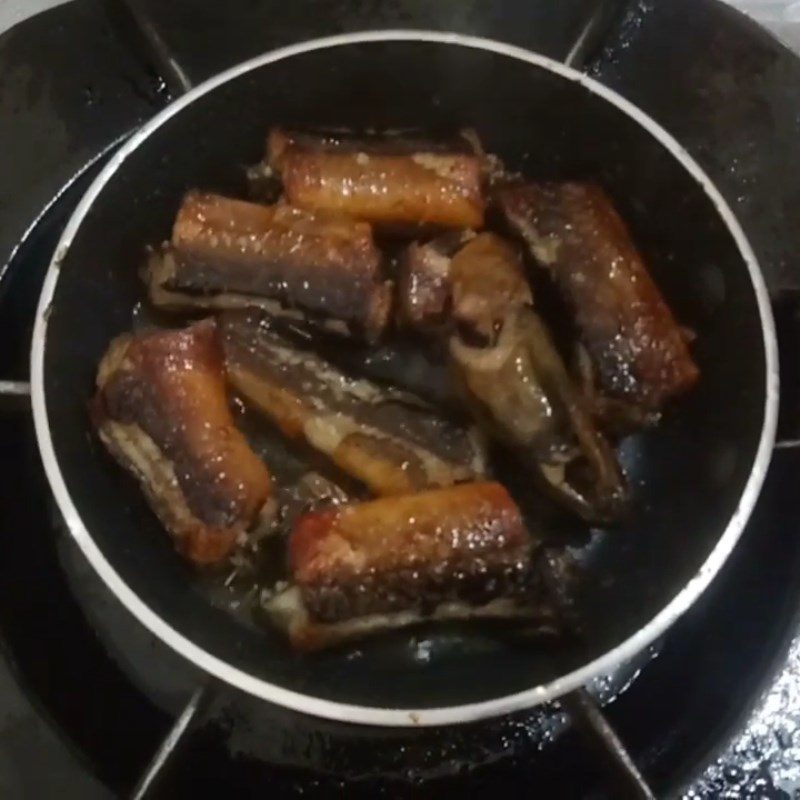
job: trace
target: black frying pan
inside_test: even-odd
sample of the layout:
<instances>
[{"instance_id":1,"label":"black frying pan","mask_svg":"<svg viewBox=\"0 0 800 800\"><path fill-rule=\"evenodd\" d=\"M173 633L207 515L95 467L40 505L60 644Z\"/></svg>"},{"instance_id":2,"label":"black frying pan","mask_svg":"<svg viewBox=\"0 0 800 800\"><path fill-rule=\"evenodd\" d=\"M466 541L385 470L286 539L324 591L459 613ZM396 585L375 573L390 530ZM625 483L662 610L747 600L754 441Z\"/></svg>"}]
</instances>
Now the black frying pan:
<instances>
[{"instance_id":1,"label":"black frying pan","mask_svg":"<svg viewBox=\"0 0 800 800\"><path fill-rule=\"evenodd\" d=\"M777 404L777 363L771 313L755 259L729 208L698 167L658 125L608 89L550 60L505 45L448 34L381 32L314 41L265 55L209 81L170 106L130 140L99 176L70 221L52 262L41 297L33 342L32 369L35 422L47 474L70 529L93 566L131 612L168 644L211 674L264 699L312 714L358 722L389 725L455 723L506 712L559 696L632 656L667 628L701 593L733 548L755 501L771 452ZM630 522L612 532L594 534L578 554L587 571L575 608L586 629L583 643L554 653L542 647L463 628L408 631L361 644L357 649L313 656L295 656L278 634L249 627L211 605L140 495L137 485L112 463L93 436L86 409L98 361L111 338L131 327L132 307L145 296L137 273L145 244L166 238L182 193L197 186L235 194L244 192L242 165L259 159L269 125L288 122L295 124L385 128L473 126L509 166L536 177L596 176L610 189L677 317L698 332L695 355L702 372L701 384L657 429L626 442L622 455L638 501Z\"/></svg>"}]
</instances>

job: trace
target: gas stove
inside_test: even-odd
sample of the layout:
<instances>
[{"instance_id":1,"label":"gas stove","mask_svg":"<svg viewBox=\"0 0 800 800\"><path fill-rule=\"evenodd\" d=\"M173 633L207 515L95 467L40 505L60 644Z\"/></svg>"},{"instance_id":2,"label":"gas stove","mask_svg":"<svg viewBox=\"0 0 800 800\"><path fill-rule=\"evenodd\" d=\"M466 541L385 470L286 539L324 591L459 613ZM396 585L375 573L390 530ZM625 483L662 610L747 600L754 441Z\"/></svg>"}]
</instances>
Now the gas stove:
<instances>
[{"instance_id":1,"label":"gas stove","mask_svg":"<svg viewBox=\"0 0 800 800\"><path fill-rule=\"evenodd\" d=\"M0 37L0 301L0 527L4 551L0 566L0 798L65 798L231 796L387 797L484 796L487 792L570 797L620 796L558 705L446 731L382 731L311 720L214 685L139 626L106 590L71 541L50 498L36 449L26 395L28 341L39 287L59 233L90 180L121 141L173 97L217 71L272 47L339 31L384 27L451 29L501 39L569 61L636 102L676 135L709 172L738 214L759 257L775 302L782 352L781 437L758 509L732 558L701 601L649 652L589 688L656 797L794 797L800 795L800 631L796 598L800 592L800 499L793 480L800 467L800 374L790 359L800 341L798 314L800 193L792 167L800 155L800 59L745 16L713 0L659 0L478 3L466 0L368 2L231 0L224 4L191 0L80 0L24 4L5 1L0 16L19 23ZM800 46L789 3L748 0L746 11L762 15L785 41ZM23 20L33 5L48 10Z\"/></svg>"}]
</instances>

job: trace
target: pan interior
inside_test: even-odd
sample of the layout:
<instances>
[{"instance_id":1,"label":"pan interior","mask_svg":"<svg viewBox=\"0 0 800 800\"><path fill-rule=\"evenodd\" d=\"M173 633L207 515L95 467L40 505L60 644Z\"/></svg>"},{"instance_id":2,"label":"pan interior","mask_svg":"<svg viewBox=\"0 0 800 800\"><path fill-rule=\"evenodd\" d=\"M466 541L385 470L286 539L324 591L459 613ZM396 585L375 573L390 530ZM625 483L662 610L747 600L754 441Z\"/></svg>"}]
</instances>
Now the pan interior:
<instances>
[{"instance_id":1,"label":"pan interior","mask_svg":"<svg viewBox=\"0 0 800 800\"><path fill-rule=\"evenodd\" d=\"M663 608L701 567L736 511L752 467L764 423L766 367L761 319L750 275L733 238L710 199L679 162L638 123L584 87L545 69L489 51L422 41L374 41L305 52L246 72L206 93L169 118L134 150L97 194L62 261L47 326L44 389L53 446L71 498L87 530L121 579L157 614L194 644L254 677L289 690L349 704L387 708L429 708L481 702L546 683L589 662L626 640ZM347 650L311 657L294 656L279 636L244 626L208 603L189 568L178 557L132 481L111 463L90 429L87 407L97 363L111 338L130 328L133 306L144 297L138 274L145 244L166 239L181 195L192 186L244 195L244 166L261 158L267 129L273 124L451 130L453 125L475 127L488 150L499 153L511 167L538 178L597 177L612 193L677 317L697 332L695 354L703 376L698 389L675 409L658 429L626 442L623 457L638 501L630 521L611 532L595 532L577 554L588 570L576 604L587 634L582 646L558 650L470 629L447 627L398 633Z\"/></svg>"}]
</instances>

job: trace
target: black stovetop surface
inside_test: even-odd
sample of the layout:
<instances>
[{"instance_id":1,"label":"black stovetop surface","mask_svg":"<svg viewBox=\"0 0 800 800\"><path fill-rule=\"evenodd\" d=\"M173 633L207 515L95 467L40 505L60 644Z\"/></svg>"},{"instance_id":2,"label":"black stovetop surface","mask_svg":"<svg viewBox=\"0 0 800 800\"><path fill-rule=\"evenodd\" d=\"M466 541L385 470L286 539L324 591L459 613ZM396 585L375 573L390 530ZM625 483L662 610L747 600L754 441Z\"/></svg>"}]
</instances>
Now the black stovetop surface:
<instances>
[{"instance_id":1,"label":"black stovetop surface","mask_svg":"<svg viewBox=\"0 0 800 800\"><path fill-rule=\"evenodd\" d=\"M492 36L563 58L593 14L603 35L589 38L581 54L584 68L643 107L677 136L706 168L736 210L760 258L775 301L781 335L783 386L781 435L791 441L800 430L800 374L789 358L800 339L795 302L800 283L800 189L795 168L800 156L800 60L742 16L711 0L668 0L622 3L622 12L596 13L601 4L574 0L489 3L465 0L339 0L278 2L173 0L136 2L192 83L265 49L317 35L368 27L434 27ZM148 635L98 582L61 526L45 484L25 403L0 404L0 647L0 798L98 798L129 795L203 677ZM800 588L800 497L793 477L800 472L800 450L787 446L776 452L764 492L742 542L712 587L656 648L657 654L625 690L599 684L607 715L659 796L686 792L695 797L800 797L800 644L794 644ZM60 229L100 163L122 138L165 104L173 80L131 34L128 18L116 0L76 0L23 23L0 38L0 377L25 381L31 321L40 283ZM613 796L603 775L571 731L556 737L558 713L532 712L465 730L395 734L316 723L226 691L201 702L193 722L148 797L283 796L422 797L536 793L557 797Z\"/></svg>"}]
</instances>

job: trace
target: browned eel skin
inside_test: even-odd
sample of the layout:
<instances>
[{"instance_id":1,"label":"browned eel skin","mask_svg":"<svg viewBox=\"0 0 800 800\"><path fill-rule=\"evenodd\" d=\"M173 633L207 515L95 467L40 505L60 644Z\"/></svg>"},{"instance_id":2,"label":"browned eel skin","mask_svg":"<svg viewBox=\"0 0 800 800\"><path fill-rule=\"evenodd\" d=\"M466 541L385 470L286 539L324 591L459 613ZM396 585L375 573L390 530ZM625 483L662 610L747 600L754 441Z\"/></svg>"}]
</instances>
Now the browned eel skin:
<instances>
[{"instance_id":1,"label":"browned eel skin","mask_svg":"<svg viewBox=\"0 0 800 800\"><path fill-rule=\"evenodd\" d=\"M262 306L279 312L279 305L356 327L370 337L376 337L384 328L389 317L391 297L390 285L381 279L381 256L373 240L370 225L337 215L309 212L281 204L266 206L193 190L185 196L174 223L170 245L154 255L146 274L152 300L156 306L179 309L189 307L220 308Z\"/></svg>"},{"instance_id":2,"label":"browned eel skin","mask_svg":"<svg viewBox=\"0 0 800 800\"><path fill-rule=\"evenodd\" d=\"M511 244L495 234L487 232L475 235L471 230L438 237L424 244L414 243L409 246L401 263L398 284L398 309L405 324L422 332L432 332L456 325L469 341L480 341L485 344L495 341L504 319L516 309L532 302L530 289L521 263L519 251Z\"/></svg>"},{"instance_id":3,"label":"browned eel skin","mask_svg":"<svg viewBox=\"0 0 800 800\"><path fill-rule=\"evenodd\" d=\"M516 450L525 461L534 463L543 485L555 498L590 521L612 521L622 512L627 489L613 450L594 424L588 405L575 387L545 325L533 307L533 298L517 248L500 237L486 232L472 240L453 257L450 268L452 291L452 312L457 328L449 343L454 374L476 418L499 440Z\"/></svg>"},{"instance_id":4,"label":"browned eel skin","mask_svg":"<svg viewBox=\"0 0 800 800\"><path fill-rule=\"evenodd\" d=\"M532 294L522 267L519 251L512 244L492 233L482 233L470 241L453 256L450 267L450 279L452 287L452 312L454 320L462 334L486 344L495 343L506 319L514 315L518 309L532 304Z\"/></svg>"},{"instance_id":5,"label":"browned eel skin","mask_svg":"<svg viewBox=\"0 0 800 800\"><path fill-rule=\"evenodd\" d=\"M151 506L174 538L177 547L187 558L199 564L210 564L226 558L237 540L254 522L270 492L270 476L263 462L253 453L242 434L236 429L225 395L224 366L213 320L204 320L185 329L123 335L114 340L100 363L92 414L102 441L118 461L139 480Z\"/></svg>"},{"instance_id":6,"label":"browned eel skin","mask_svg":"<svg viewBox=\"0 0 800 800\"><path fill-rule=\"evenodd\" d=\"M533 298L517 247L493 233L482 233L468 241L439 270L445 322L438 316L440 331L449 324L451 364L456 386L478 422L494 438L511 447L526 462L533 466L543 486L558 500L591 522L612 521L623 511L627 489L613 450L594 424L589 405L575 387L545 325L533 308ZM419 314L417 329L431 330L431 315ZM408 281L401 278L400 287L408 289ZM408 305L408 298L401 298L400 307Z\"/></svg>"},{"instance_id":7,"label":"browned eel skin","mask_svg":"<svg viewBox=\"0 0 800 800\"><path fill-rule=\"evenodd\" d=\"M434 331L449 323L452 290L450 278L450 266L453 255L475 234L470 231L447 232L425 243L414 242L407 247L400 261L397 290L397 311L402 325L424 332Z\"/></svg>"},{"instance_id":8,"label":"browned eel skin","mask_svg":"<svg viewBox=\"0 0 800 800\"><path fill-rule=\"evenodd\" d=\"M220 317L220 327L229 381L248 401L272 419L289 438L303 440L327 456L343 470L380 495L396 494L473 479L484 472L484 453L472 432L435 414L412 396L382 387L367 380L351 378L314 353L297 349L269 327L267 320L251 313L227 312Z\"/></svg>"},{"instance_id":9,"label":"browned eel skin","mask_svg":"<svg viewBox=\"0 0 800 800\"><path fill-rule=\"evenodd\" d=\"M600 388L608 397L631 404L648 413L658 412L668 400L689 390L699 378L699 371L690 354L686 338L648 272L625 225L606 194L597 184L569 182L516 185L497 190L494 198L509 224L526 242L536 260L548 270L575 315L581 340L589 355Z\"/></svg>"},{"instance_id":10,"label":"browned eel skin","mask_svg":"<svg viewBox=\"0 0 800 800\"><path fill-rule=\"evenodd\" d=\"M481 185L481 161L476 155L463 152L444 152L436 147L409 153L407 147L400 144L392 151L389 138L379 136L380 146L375 146L365 139L360 148L338 146L331 138L302 135L274 128L269 134L267 160L271 168L280 173L286 198L293 205L308 209L342 213L383 226L426 225L454 228L473 228L482 226L484 218L484 202Z\"/></svg>"},{"instance_id":11,"label":"browned eel skin","mask_svg":"<svg viewBox=\"0 0 800 800\"><path fill-rule=\"evenodd\" d=\"M429 619L479 617L530 617L535 614L531 601L531 565L535 544L525 526L518 508L500 483L467 483L453 487L314 512L299 518L288 542L291 588L271 601L267 609L288 631L293 645L299 649L315 649L345 639Z\"/></svg>"}]
</instances>

